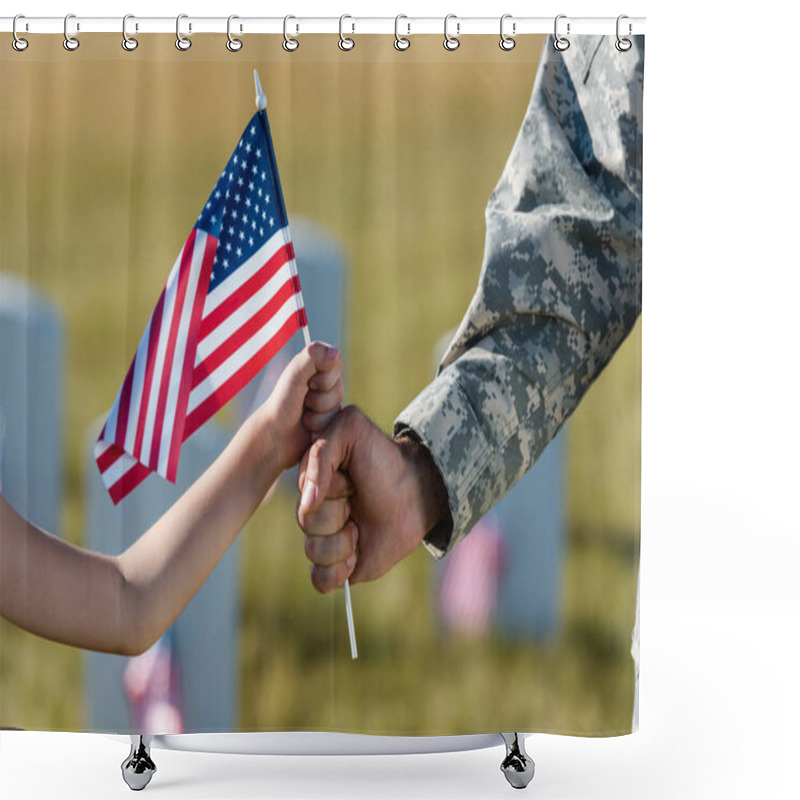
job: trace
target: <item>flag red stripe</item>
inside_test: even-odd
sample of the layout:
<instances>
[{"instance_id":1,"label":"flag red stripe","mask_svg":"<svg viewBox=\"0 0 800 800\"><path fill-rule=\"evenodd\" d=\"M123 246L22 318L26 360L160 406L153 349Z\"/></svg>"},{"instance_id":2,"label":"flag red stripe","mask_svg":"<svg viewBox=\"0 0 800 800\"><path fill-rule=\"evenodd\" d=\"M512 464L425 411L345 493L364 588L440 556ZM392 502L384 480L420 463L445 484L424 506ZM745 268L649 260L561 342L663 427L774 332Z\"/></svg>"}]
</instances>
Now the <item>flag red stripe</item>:
<instances>
[{"instance_id":1,"label":"flag red stripe","mask_svg":"<svg viewBox=\"0 0 800 800\"><path fill-rule=\"evenodd\" d=\"M282 247L247 281L211 312L201 323L199 340L201 341L205 338L267 283L289 259L286 247Z\"/></svg>"},{"instance_id":2,"label":"flag red stripe","mask_svg":"<svg viewBox=\"0 0 800 800\"><path fill-rule=\"evenodd\" d=\"M138 462L108 489L112 500L115 505L141 483L152 471L147 467Z\"/></svg>"},{"instance_id":3,"label":"flag red stripe","mask_svg":"<svg viewBox=\"0 0 800 800\"><path fill-rule=\"evenodd\" d=\"M196 365L193 377L192 388L194 388L210 375L254 335L268 324L270 320L284 304L294 294L294 287L291 281L286 281L262 308L258 310L247 322L240 326L200 363Z\"/></svg>"},{"instance_id":4,"label":"flag red stripe","mask_svg":"<svg viewBox=\"0 0 800 800\"><path fill-rule=\"evenodd\" d=\"M130 408L131 393L135 364L135 357L125 377L120 394L116 429L113 441L118 447L124 448L126 439L128 420Z\"/></svg>"},{"instance_id":5,"label":"flag red stripe","mask_svg":"<svg viewBox=\"0 0 800 800\"><path fill-rule=\"evenodd\" d=\"M142 392L137 423L137 431L132 455L138 459L141 457L143 438L156 360L158 343L161 329L163 310L166 292L166 287L162 292L151 318L148 348Z\"/></svg>"},{"instance_id":6,"label":"flag red stripe","mask_svg":"<svg viewBox=\"0 0 800 800\"><path fill-rule=\"evenodd\" d=\"M99 470L102 474L114 464L122 455L124 451L115 445L111 445L96 459Z\"/></svg>"},{"instance_id":7,"label":"flag red stripe","mask_svg":"<svg viewBox=\"0 0 800 800\"><path fill-rule=\"evenodd\" d=\"M206 239L202 262L191 314L177 401L175 425L173 425L167 473L167 478L174 482L176 478L189 395L192 385L192 376L196 353L201 318L214 261L218 240L209 234Z\"/></svg>"},{"instance_id":8,"label":"flag red stripe","mask_svg":"<svg viewBox=\"0 0 800 800\"><path fill-rule=\"evenodd\" d=\"M267 343L249 360L210 396L199 405L187 416L184 431L184 441L188 438L245 386L290 338L298 330L297 317L293 314Z\"/></svg>"},{"instance_id":9,"label":"flag red stripe","mask_svg":"<svg viewBox=\"0 0 800 800\"><path fill-rule=\"evenodd\" d=\"M166 411L166 401L172 372L176 367L182 366L173 364L177 337L183 313L183 308L197 233L197 229L193 229L184 248L178 275L178 285L169 333L167 340L166 352L159 389L153 435L153 445L150 456L149 463L156 469L159 460L164 418Z\"/></svg>"}]
</instances>

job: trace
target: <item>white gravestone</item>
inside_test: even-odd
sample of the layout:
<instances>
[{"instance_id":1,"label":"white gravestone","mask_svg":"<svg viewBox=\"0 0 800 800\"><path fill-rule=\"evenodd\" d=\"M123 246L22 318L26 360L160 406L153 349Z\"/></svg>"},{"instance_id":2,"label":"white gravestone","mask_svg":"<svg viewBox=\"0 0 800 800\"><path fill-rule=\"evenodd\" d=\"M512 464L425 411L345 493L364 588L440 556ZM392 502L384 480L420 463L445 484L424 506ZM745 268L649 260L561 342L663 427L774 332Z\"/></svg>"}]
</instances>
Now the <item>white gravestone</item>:
<instances>
[{"instance_id":1,"label":"white gravestone","mask_svg":"<svg viewBox=\"0 0 800 800\"><path fill-rule=\"evenodd\" d=\"M563 577L565 514L565 444L567 431L562 430L547 446L535 464L494 509L507 551L500 588L495 626L497 630L513 636L547 638L557 634L561 623L561 601Z\"/></svg>"},{"instance_id":2,"label":"white gravestone","mask_svg":"<svg viewBox=\"0 0 800 800\"><path fill-rule=\"evenodd\" d=\"M62 501L63 354L63 324L57 307L23 280L9 274L0 274L0 486L4 495L23 517L55 535L59 532Z\"/></svg>"}]
</instances>

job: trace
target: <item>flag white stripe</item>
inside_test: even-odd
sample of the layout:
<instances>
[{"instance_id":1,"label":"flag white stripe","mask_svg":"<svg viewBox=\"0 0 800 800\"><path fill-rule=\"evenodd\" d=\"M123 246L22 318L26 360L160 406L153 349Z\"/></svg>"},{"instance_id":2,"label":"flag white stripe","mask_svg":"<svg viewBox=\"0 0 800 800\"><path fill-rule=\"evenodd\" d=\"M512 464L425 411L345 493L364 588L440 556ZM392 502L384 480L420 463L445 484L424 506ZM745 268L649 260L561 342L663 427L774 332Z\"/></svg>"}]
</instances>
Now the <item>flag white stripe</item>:
<instances>
[{"instance_id":1,"label":"flag white stripe","mask_svg":"<svg viewBox=\"0 0 800 800\"><path fill-rule=\"evenodd\" d=\"M125 451L129 453L133 452L138 425L143 385L149 346L149 337L152 321L151 315L141 340L135 357L127 426L127 431L125 435Z\"/></svg>"},{"instance_id":2,"label":"flag white stripe","mask_svg":"<svg viewBox=\"0 0 800 800\"><path fill-rule=\"evenodd\" d=\"M288 261L265 284L233 313L198 343L195 361L195 367L203 361L264 307L285 283L291 280L291 271Z\"/></svg>"},{"instance_id":3,"label":"flag white stripe","mask_svg":"<svg viewBox=\"0 0 800 800\"><path fill-rule=\"evenodd\" d=\"M182 307L175 312L180 314L179 325L173 352L173 359L168 371L168 387L166 403L166 409L176 409L182 376L190 324L208 237L205 232L198 230L196 236L190 264L190 269ZM160 435L161 439L158 472L166 477L169 462L175 418L174 413L165 413Z\"/></svg>"},{"instance_id":4,"label":"flag white stripe","mask_svg":"<svg viewBox=\"0 0 800 800\"><path fill-rule=\"evenodd\" d=\"M257 273L275 254L285 244L282 234L284 229L280 229L246 261L228 277L217 285L206 297L203 313L203 319L207 316L239 288ZM221 257L225 254L220 251Z\"/></svg>"},{"instance_id":5,"label":"flag white stripe","mask_svg":"<svg viewBox=\"0 0 800 800\"><path fill-rule=\"evenodd\" d=\"M160 327L152 380L147 404L144 433L140 460L143 464L152 468L150 462L150 454L154 438L158 433L154 431L156 413L162 380L164 376L164 365L169 331L173 314L177 287L177 278L183 254L183 248L170 274L165 290L165 300L162 311L162 318Z\"/></svg>"},{"instance_id":6,"label":"flag white stripe","mask_svg":"<svg viewBox=\"0 0 800 800\"><path fill-rule=\"evenodd\" d=\"M266 324L221 364L204 380L193 389L189 398L187 414L191 412L219 388L274 336L291 316L296 313L295 295L292 295Z\"/></svg>"},{"instance_id":7,"label":"flag white stripe","mask_svg":"<svg viewBox=\"0 0 800 800\"><path fill-rule=\"evenodd\" d=\"M124 453L102 473L102 478L107 489L109 489L123 477L127 472L138 464L137 460L126 453Z\"/></svg>"}]
</instances>

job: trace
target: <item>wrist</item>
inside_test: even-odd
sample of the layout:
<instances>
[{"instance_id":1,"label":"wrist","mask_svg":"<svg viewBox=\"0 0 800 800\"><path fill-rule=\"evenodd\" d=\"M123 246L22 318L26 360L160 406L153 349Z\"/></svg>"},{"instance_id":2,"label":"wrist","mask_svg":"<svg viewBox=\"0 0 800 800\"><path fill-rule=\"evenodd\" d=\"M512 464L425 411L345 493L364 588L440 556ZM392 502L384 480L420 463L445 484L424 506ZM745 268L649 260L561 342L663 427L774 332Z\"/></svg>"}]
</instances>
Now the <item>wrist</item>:
<instances>
[{"instance_id":1,"label":"wrist","mask_svg":"<svg viewBox=\"0 0 800 800\"><path fill-rule=\"evenodd\" d=\"M275 420L270 417L263 405L245 421L238 434L241 438L241 458L247 473L251 478L256 491L263 495L280 475L282 471L280 441Z\"/></svg>"},{"instance_id":2,"label":"wrist","mask_svg":"<svg viewBox=\"0 0 800 800\"><path fill-rule=\"evenodd\" d=\"M409 466L413 482L414 505L417 509L419 514L417 526L420 542L446 518L450 516L447 490L436 463L428 450L421 442L405 431L394 440L400 449L402 456Z\"/></svg>"}]
</instances>

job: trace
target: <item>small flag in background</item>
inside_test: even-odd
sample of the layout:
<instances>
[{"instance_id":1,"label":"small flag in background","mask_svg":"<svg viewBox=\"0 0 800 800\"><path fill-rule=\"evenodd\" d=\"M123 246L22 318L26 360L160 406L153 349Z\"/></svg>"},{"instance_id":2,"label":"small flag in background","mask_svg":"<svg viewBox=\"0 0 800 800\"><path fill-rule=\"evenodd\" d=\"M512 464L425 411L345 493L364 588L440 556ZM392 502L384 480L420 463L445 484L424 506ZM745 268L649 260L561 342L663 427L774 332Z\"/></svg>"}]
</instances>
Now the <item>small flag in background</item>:
<instances>
[{"instance_id":1,"label":"small flag in background","mask_svg":"<svg viewBox=\"0 0 800 800\"><path fill-rule=\"evenodd\" d=\"M95 448L95 459L115 505L153 471L175 482L181 444L253 378L296 331L307 324L266 112L260 110L251 119L176 261L152 315Z\"/></svg>"},{"instance_id":2,"label":"small flag in background","mask_svg":"<svg viewBox=\"0 0 800 800\"><path fill-rule=\"evenodd\" d=\"M440 617L447 629L471 635L485 634L491 629L496 612L504 561L503 537L496 521L496 515L489 511L475 526L469 535L459 543L441 564L438 603Z\"/></svg>"}]
</instances>

